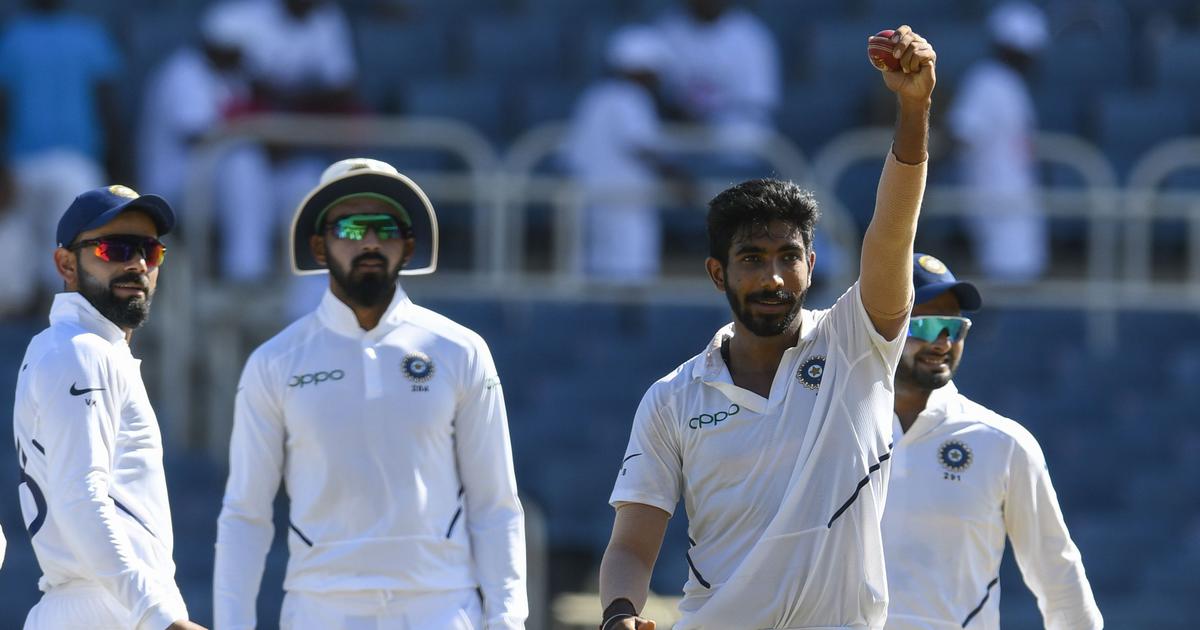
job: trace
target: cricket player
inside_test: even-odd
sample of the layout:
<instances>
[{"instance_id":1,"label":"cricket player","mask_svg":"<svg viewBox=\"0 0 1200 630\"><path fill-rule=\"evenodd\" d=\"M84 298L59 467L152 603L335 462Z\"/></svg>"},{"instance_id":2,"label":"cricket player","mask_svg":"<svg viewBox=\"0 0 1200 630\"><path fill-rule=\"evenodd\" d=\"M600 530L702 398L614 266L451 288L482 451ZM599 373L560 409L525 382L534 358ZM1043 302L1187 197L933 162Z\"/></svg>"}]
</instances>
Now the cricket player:
<instances>
[{"instance_id":1,"label":"cricket player","mask_svg":"<svg viewBox=\"0 0 1200 630\"><path fill-rule=\"evenodd\" d=\"M87 191L76 198L59 220L54 261L66 289L55 296L49 317L50 327L32 338L19 369L14 406L14 433L20 467L20 504L42 575L38 587L44 594L25 619L25 630L195 630L174 579L172 523L164 474L161 432L141 378L141 362L130 353L129 339L148 317L166 247L158 239L172 230L176 217L166 201L154 195L141 195L121 185Z\"/></svg>"},{"instance_id":2,"label":"cricket player","mask_svg":"<svg viewBox=\"0 0 1200 630\"><path fill-rule=\"evenodd\" d=\"M892 484L882 524L890 594L888 630L999 629L999 571L1007 534L1026 583L1036 595L1047 630L1095 630L1103 626L1079 553L1069 536L1041 449L1032 435L1017 423L975 403L958 392L952 380L959 366L971 321L961 314L981 308L981 296L972 284L958 281L944 264L932 256L916 254L914 263L915 304L896 378Z\"/></svg>"},{"instance_id":3,"label":"cricket player","mask_svg":"<svg viewBox=\"0 0 1200 630\"><path fill-rule=\"evenodd\" d=\"M517 495L505 408L499 379L486 343L476 333L412 302L398 282L400 274L431 272L436 264L436 218L429 200L416 184L384 162L359 158L333 163L298 209L292 229L292 260L297 273L329 272L329 289L316 309L258 348L245 365L236 399L228 484L218 525L215 576L215 627L224 630L254 629L256 598L273 532L271 507L282 479L290 496L289 551L281 625L285 630L520 629L527 615L523 514Z\"/></svg>"},{"instance_id":4,"label":"cricket player","mask_svg":"<svg viewBox=\"0 0 1200 630\"><path fill-rule=\"evenodd\" d=\"M890 418L894 370L903 346L912 299L912 248L925 181L927 128L936 54L925 40L903 25L893 40L903 71L883 73L884 82L898 96L899 117L879 185L874 216L863 240L860 279L827 311L802 309L816 257L811 246L818 211L812 195L785 181L754 180L729 188L710 201L707 220L711 254L705 263L713 284L728 297L734 322L717 332L705 350L650 387L635 415L630 441L611 498L617 514L600 573L603 630L656 627L639 615L667 522L682 496L688 517L690 577L684 587L677 630L791 628L882 628L887 610L887 587L880 528L891 452Z\"/></svg>"}]
</instances>

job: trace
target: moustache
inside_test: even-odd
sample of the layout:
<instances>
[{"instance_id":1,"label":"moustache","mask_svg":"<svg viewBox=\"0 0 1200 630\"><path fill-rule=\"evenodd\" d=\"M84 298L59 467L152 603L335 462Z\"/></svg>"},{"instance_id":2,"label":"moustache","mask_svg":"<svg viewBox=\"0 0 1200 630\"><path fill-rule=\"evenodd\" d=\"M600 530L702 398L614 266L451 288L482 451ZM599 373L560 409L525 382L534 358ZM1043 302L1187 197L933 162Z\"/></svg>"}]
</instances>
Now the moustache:
<instances>
[{"instance_id":1,"label":"moustache","mask_svg":"<svg viewBox=\"0 0 1200 630\"><path fill-rule=\"evenodd\" d=\"M796 302L798 298L798 294L786 291L780 290L778 291L767 291L751 294L747 296L746 300L754 302L768 301L781 302L791 304Z\"/></svg>"},{"instance_id":2,"label":"moustache","mask_svg":"<svg viewBox=\"0 0 1200 630\"><path fill-rule=\"evenodd\" d=\"M148 278L141 274L129 273L117 277L112 280L109 285L110 290L119 284L130 285L134 286L144 291L149 292L150 286Z\"/></svg>"},{"instance_id":3,"label":"moustache","mask_svg":"<svg viewBox=\"0 0 1200 630\"><path fill-rule=\"evenodd\" d=\"M388 261L386 257L378 253L372 252L367 252L356 257L351 261L352 266L367 262L379 262L386 265Z\"/></svg>"}]
</instances>

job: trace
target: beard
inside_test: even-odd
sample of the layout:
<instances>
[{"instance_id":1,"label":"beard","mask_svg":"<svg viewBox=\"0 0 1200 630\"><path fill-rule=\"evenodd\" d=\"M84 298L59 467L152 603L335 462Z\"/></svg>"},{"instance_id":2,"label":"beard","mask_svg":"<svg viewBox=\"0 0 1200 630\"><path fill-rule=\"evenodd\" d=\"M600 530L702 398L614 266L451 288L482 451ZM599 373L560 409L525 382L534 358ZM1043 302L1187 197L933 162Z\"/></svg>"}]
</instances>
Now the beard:
<instances>
[{"instance_id":1,"label":"beard","mask_svg":"<svg viewBox=\"0 0 1200 630\"><path fill-rule=\"evenodd\" d=\"M368 252L353 258L347 270L330 259L329 272L337 284L354 304L363 307L372 307L388 303L393 297L401 268L400 264L389 270L387 259L379 253ZM380 261L385 267L383 272L358 270L354 269L357 264L368 261Z\"/></svg>"},{"instance_id":2,"label":"beard","mask_svg":"<svg viewBox=\"0 0 1200 630\"><path fill-rule=\"evenodd\" d=\"M918 361L918 357L914 357L910 360L902 359L897 366L896 381L908 383L920 389L933 390L946 386L953 378L958 368L958 361L950 358L949 369L946 373L935 373L923 367Z\"/></svg>"},{"instance_id":3,"label":"beard","mask_svg":"<svg viewBox=\"0 0 1200 630\"><path fill-rule=\"evenodd\" d=\"M732 311L739 322L753 334L760 337L772 337L789 332L800 313L807 293L807 289L795 293L781 290L752 293L741 299L727 284L725 292ZM751 303L763 299L781 301L791 306L787 312L778 314L755 315L751 310Z\"/></svg>"},{"instance_id":4,"label":"beard","mask_svg":"<svg viewBox=\"0 0 1200 630\"><path fill-rule=\"evenodd\" d=\"M85 271L79 265L79 293L105 317L121 328L127 330L137 329L147 321L153 295L146 276L135 273L129 273L118 276L105 285L101 280ZM113 289L115 284L134 284L146 291L144 296L133 296L123 299L116 296Z\"/></svg>"}]
</instances>

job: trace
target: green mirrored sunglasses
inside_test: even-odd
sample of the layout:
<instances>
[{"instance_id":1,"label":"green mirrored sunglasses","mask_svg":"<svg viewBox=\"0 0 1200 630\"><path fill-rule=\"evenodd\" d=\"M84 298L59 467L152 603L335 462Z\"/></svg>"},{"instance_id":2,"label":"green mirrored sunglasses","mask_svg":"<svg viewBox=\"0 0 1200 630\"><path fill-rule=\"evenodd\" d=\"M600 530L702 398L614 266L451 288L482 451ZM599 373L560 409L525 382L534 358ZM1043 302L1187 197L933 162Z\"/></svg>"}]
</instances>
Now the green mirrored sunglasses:
<instances>
[{"instance_id":1,"label":"green mirrored sunglasses","mask_svg":"<svg viewBox=\"0 0 1200 630\"><path fill-rule=\"evenodd\" d=\"M407 237L407 231L399 222L395 216L388 214L352 214L340 218L327 224L326 228L333 233L334 238L349 240L361 240L365 238L368 231L373 229L380 240L389 240Z\"/></svg>"},{"instance_id":2,"label":"green mirrored sunglasses","mask_svg":"<svg viewBox=\"0 0 1200 630\"><path fill-rule=\"evenodd\" d=\"M910 318L908 337L914 337L929 342L935 342L945 330L950 341L955 342L962 340L967 334L971 325L971 320L965 317L947 316L918 316Z\"/></svg>"}]
</instances>

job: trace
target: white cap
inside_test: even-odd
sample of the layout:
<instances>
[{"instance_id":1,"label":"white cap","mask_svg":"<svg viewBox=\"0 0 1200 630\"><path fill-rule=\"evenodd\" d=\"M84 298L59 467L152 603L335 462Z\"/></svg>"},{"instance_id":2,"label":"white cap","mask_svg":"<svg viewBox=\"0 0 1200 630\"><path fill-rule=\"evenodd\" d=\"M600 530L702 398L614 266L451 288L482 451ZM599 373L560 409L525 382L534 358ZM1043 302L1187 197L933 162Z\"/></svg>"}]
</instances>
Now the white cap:
<instances>
[{"instance_id":1,"label":"white cap","mask_svg":"<svg viewBox=\"0 0 1200 630\"><path fill-rule=\"evenodd\" d=\"M646 70L659 73L666 67L670 54L669 48L659 33L652 27L639 25L622 27L610 37L606 58L609 65L614 69L626 71L637 71Z\"/></svg>"},{"instance_id":2,"label":"white cap","mask_svg":"<svg viewBox=\"0 0 1200 630\"><path fill-rule=\"evenodd\" d=\"M339 161L326 168L317 184L297 207L290 234L293 272L299 275L326 272L326 267L317 261L310 248L310 238L318 232L325 212L332 206L350 197L371 196L385 201L395 207L413 232L416 248L408 266L401 271L401 275L420 275L433 273L436 269L438 255L439 237L437 218L430 200L419 186L388 163L368 158L352 158Z\"/></svg>"},{"instance_id":3,"label":"white cap","mask_svg":"<svg viewBox=\"0 0 1200 630\"><path fill-rule=\"evenodd\" d=\"M235 2L223 2L209 8L201 18L200 32L204 42L223 47L242 49L254 35L252 31L255 27L245 19L244 13Z\"/></svg>"},{"instance_id":4,"label":"white cap","mask_svg":"<svg viewBox=\"0 0 1200 630\"><path fill-rule=\"evenodd\" d=\"M1045 46L1049 38L1049 30L1046 17L1043 11L1031 3L1021 1L1019 2L1008 2L995 8L988 17L988 28L994 42L1027 53L1035 53Z\"/></svg>"}]
</instances>

